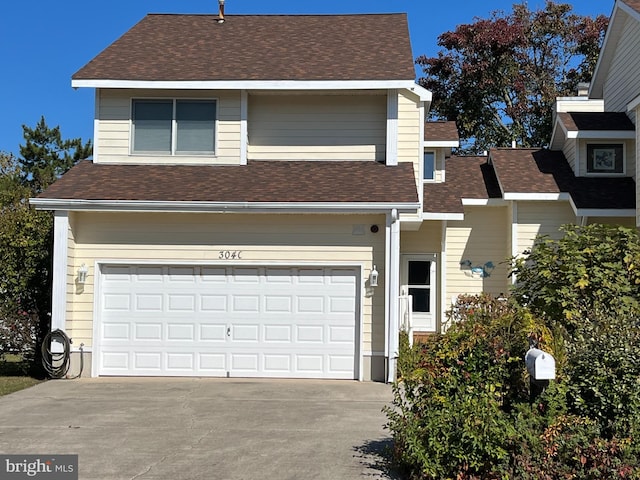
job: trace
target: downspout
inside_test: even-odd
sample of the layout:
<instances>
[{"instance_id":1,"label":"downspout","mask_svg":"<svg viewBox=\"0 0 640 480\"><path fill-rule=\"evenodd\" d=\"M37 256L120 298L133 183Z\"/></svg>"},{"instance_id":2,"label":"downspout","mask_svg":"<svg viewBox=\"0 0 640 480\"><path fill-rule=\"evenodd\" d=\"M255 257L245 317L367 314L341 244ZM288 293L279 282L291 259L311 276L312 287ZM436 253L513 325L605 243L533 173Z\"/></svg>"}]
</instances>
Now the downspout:
<instances>
[{"instance_id":1,"label":"downspout","mask_svg":"<svg viewBox=\"0 0 640 480\"><path fill-rule=\"evenodd\" d=\"M390 383L394 382L396 377L396 368L399 343L399 301L398 297L399 293L400 257L400 228L397 209L393 209L387 216L388 254L385 260L386 264L385 278L388 283L385 293L387 300L387 347L386 349L388 361L387 374L387 382Z\"/></svg>"}]
</instances>

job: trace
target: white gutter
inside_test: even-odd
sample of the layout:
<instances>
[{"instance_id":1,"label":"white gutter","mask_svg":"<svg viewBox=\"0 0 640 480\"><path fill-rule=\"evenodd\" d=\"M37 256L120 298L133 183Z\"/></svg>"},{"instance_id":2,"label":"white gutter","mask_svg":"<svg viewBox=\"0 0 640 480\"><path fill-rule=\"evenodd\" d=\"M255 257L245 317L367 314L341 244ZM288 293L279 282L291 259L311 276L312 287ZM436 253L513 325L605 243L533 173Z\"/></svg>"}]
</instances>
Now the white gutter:
<instances>
[{"instance_id":1,"label":"white gutter","mask_svg":"<svg viewBox=\"0 0 640 480\"><path fill-rule=\"evenodd\" d=\"M570 200L570 194L562 192L564 193L503 193L503 200L513 200L536 201L547 201L566 200Z\"/></svg>"},{"instance_id":2,"label":"white gutter","mask_svg":"<svg viewBox=\"0 0 640 480\"><path fill-rule=\"evenodd\" d=\"M419 96L421 101L430 102L432 98L432 93L412 80L314 80L310 81L300 80L244 80L178 81L120 80L93 79L72 79L72 88L111 88L134 89L169 89L198 90L303 90L349 90L406 89Z\"/></svg>"},{"instance_id":3,"label":"white gutter","mask_svg":"<svg viewBox=\"0 0 640 480\"><path fill-rule=\"evenodd\" d=\"M387 212L394 208L403 213L415 213L419 207L419 203L373 203L365 202L359 203L313 202L226 202L156 201L117 200L52 199L46 198L32 198L28 201L39 210L99 211L169 212L233 212L256 213L269 212L290 213L336 211L340 213L360 213L367 212L376 213Z\"/></svg>"}]
</instances>

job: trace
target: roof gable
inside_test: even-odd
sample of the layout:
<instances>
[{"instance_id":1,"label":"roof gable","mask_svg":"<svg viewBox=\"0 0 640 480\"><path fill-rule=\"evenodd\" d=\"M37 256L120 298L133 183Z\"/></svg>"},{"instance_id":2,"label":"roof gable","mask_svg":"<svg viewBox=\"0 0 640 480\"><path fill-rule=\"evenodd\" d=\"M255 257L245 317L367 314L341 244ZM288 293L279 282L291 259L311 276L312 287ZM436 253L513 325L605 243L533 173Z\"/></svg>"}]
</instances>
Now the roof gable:
<instances>
[{"instance_id":1,"label":"roof gable","mask_svg":"<svg viewBox=\"0 0 640 480\"><path fill-rule=\"evenodd\" d=\"M415 73L406 14L338 15L227 15L224 23L217 23L218 17L213 15L174 15L152 14L147 16L72 76L74 80L192 81L275 80L415 80Z\"/></svg>"},{"instance_id":2,"label":"roof gable","mask_svg":"<svg viewBox=\"0 0 640 480\"><path fill-rule=\"evenodd\" d=\"M616 48L623 33L623 28L627 19L632 19L633 21L640 22L640 0L616 0L610 19L608 27L591 82L589 93L589 98L603 98L603 91L604 85L607 75L612 63Z\"/></svg>"}]
</instances>

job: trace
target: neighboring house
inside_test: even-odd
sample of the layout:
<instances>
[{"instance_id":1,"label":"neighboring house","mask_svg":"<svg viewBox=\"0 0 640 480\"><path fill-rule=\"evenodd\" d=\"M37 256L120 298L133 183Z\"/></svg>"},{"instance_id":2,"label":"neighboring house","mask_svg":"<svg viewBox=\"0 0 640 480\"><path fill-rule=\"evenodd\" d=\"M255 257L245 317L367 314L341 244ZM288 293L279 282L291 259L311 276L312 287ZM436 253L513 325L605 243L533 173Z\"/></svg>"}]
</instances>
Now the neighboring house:
<instances>
[{"instance_id":1,"label":"neighboring house","mask_svg":"<svg viewBox=\"0 0 640 480\"><path fill-rule=\"evenodd\" d=\"M507 293L511 281L507 259L530 248L537 234L557 235L562 223L606 222L633 225L636 212L636 132L634 123L640 89L614 104L584 96L560 99L551 150L493 149L485 157L458 157L451 154L460 142L453 122L426 122L432 94L416 84L406 17L400 14L376 15L227 16L199 15L149 15L73 76L72 86L96 89L94 158L76 166L31 203L55 212L54 282L52 328L61 328L74 338L72 364L76 372L79 362L77 347L84 342L91 375L223 376L371 379L386 381L394 379L399 329L408 319L416 336L441 330L452 300L464 293ZM616 3L612 25L591 91L606 91L628 30L638 32L638 6L629 0Z\"/></svg>"}]
</instances>

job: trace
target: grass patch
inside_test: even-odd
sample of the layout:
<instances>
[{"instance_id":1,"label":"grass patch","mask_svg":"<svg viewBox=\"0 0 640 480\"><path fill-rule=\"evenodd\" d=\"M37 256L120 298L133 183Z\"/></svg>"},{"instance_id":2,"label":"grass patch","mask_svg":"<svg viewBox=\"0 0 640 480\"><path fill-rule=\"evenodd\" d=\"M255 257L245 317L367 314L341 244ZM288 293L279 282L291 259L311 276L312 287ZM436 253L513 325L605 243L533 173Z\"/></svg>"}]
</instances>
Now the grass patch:
<instances>
[{"instance_id":1,"label":"grass patch","mask_svg":"<svg viewBox=\"0 0 640 480\"><path fill-rule=\"evenodd\" d=\"M29 373L32 371L32 363L24 359L21 355L6 354L0 357L0 396L6 395L32 386L42 382L42 379L36 378Z\"/></svg>"}]
</instances>

